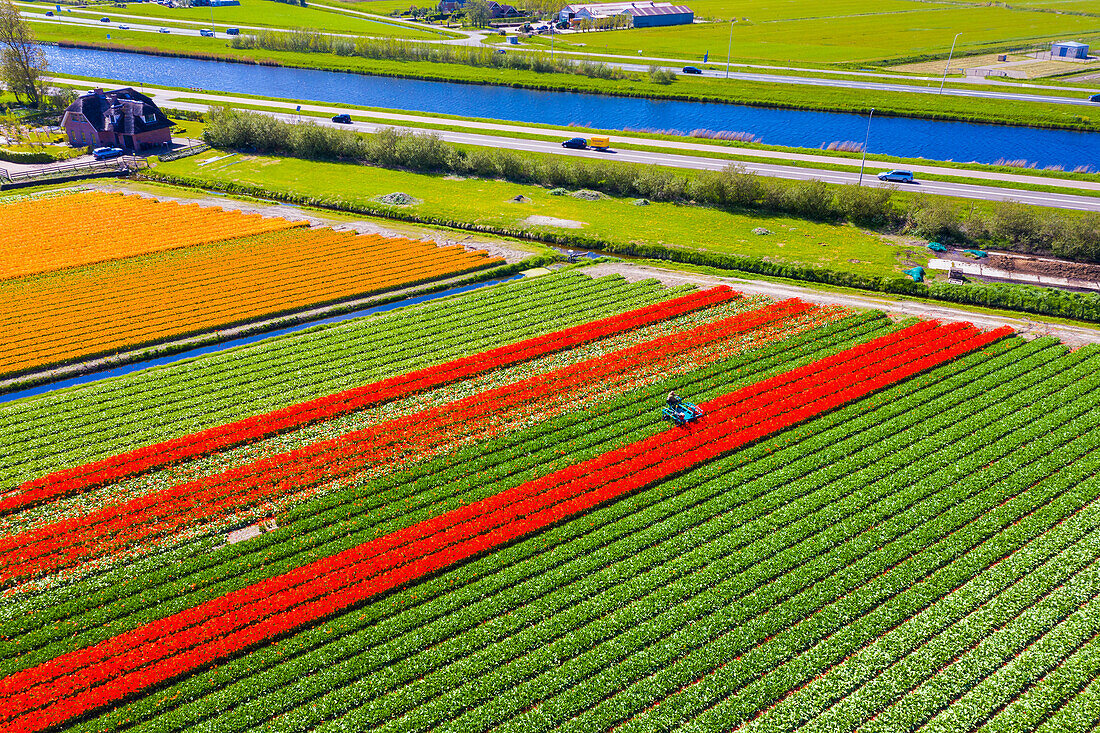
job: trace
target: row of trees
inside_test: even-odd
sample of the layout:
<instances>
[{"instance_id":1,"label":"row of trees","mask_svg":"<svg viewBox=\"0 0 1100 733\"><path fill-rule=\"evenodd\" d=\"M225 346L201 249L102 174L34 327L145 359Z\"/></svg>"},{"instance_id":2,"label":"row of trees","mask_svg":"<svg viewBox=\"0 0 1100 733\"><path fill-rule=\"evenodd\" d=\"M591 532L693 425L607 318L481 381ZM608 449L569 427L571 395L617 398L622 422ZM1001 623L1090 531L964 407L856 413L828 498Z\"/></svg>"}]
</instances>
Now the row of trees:
<instances>
[{"instance_id":1,"label":"row of trees","mask_svg":"<svg viewBox=\"0 0 1100 733\"><path fill-rule=\"evenodd\" d=\"M233 37L229 44L234 48L245 49L260 48L268 50L308 53L327 53L383 60L416 61L541 72L571 73L600 79L618 79L626 76L621 69L601 62L568 59L560 56L552 58L544 54L514 51L499 53L494 49L485 46L443 45L404 42L394 39L336 37L312 30L299 30L290 32L272 31L258 31L253 34Z\"/></svg>"},{"instance_id":2,"label":"row of trees","mask_svg":"<svg viewBox=\"0 0 1100 733\"><path fill-rule=\"evenodd\" d=\"M722 171L683 174L666 168L550 156L538 157L501 149L475 148L463 151L448 144L434 134L385 129L370 136L313 124L287 124L266 115L224 108L212 109L205 136L208 142L217 147L292 155L311 159L360 161L384 167L435 173L446 172L541 185L550 188L590 188L614 195L644 197L653 201L690 202L743 211L764 211L789 214L822 221L847 221L863 226L946 241L969 242L1028 252L1051 253L1084 261L1100 261L1100 215L1046 212L1013 202L993 204L986 214L960 208L944 197L924 196L900 200L891 189L854 186L832 186L817 180L795 182L759 176L733 164Z\"/></svg>"}]
</instances>

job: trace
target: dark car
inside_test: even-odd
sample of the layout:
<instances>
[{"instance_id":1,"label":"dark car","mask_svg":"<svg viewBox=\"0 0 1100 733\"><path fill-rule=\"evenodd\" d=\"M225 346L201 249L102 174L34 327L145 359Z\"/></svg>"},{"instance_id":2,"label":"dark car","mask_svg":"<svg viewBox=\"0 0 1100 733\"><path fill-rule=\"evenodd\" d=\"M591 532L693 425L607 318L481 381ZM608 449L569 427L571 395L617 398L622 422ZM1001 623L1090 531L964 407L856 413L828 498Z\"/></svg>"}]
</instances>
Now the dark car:
<instances>
[{"instance_id":1,"label":"dark car","mask_svg":"<svg viewBox=\"0 0 1100 733\"><path fill-rule=\"evenodd\" d=\"M106 23L110 23L110 18L105 16L100 18L100 22Z\"/></svg>"},{"instance_id":2,"label":"dark car","mask_svg":"<svg viewBox=\"0 0 1100 733\"><path fill-rule=\"evenodd\" d=\"M124 152L122 149L114 147L101 147L93 150L92 153L93 157L97 160L105 160L115 158L122 156Z\"/></svg>"},{"instance_id":3,"label":"dark car","mask_svg":"<svg viewBox=\"0 0 1100 733\"><path fill-rule=\"evenodd\" d=\"M572 138L561 143L562 147L576 149L587 149L588 145L586 139L577 137L579 138Z\"/></svg>"},{"instance_id":4,"label":"dark car","mask_svg":"<svg viewBox=\"0 0 1100 733\"><path fill-rule=\"evenodd\" d=\"M882 181L889 181L907 183L911 183L914 181L914 177L911 171L901 170L892 170L878 174L878 179Z\"/></svg>"},{"instance_id":5,"label":"dark car","mask_svg":"<svg viewBox=\"0 0 1100 733\"><path fill-rule=\"evenodd\" d=\"M352 124L352 119L350 114L338 114L331 118L332 122L344 124Z\"/></svg>"},{"instance_id":6,"label":"dark car","mask_svg":"<svg viewBox=\"0 0 1100 733\"><path fill-rule=\"evenodd\" d=\"M45 14L45 16L49 17L53 17L54 16L54 12L52 11L47 11Z\"/></svg>"},{"instance_id":7,"label":"dark car","mask_svg":"<svg viewBox=\"0 0 1100 733\"><path fill-rule=\"evenodd\" d=\"M1088 97L1089 101L1094 102L1100 102L1100 94L1095 94Z\"/></svg>"},{"instance_id":8,"label":"dark car","mask_svg":"<svg viewBox=\"0 0 1100 733\"><path fill-rule=\"evenodd\" d=\"M681 71L685 74L702 74L702 70L697 67L691 66L685 66Z\"/></svg>"}]
</instances>

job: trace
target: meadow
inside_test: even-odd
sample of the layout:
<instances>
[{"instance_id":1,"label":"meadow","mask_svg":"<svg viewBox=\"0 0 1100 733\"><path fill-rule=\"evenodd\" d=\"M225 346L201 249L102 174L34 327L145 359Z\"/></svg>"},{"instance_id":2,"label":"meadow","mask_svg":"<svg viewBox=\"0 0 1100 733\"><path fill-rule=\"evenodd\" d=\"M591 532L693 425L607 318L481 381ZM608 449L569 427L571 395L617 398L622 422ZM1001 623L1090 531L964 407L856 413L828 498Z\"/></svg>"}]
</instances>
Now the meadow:
<instances>
[{"instance_id":1,"label":"meadow","mask_svg":"<svg viewBox=\"0 0 1100 733\"><path fill-rule=\"evenodd\" d=\"M310 28L336 33L370 36L433 40L439 40L451 34L429 32L412 26L321 9L265 0L240 0L240 6L169 8L153 3L131 3L123 7L105 5L66 9L63 14L87 18L111 17L113 22L103 26L113 34L119 23L125 24L135 18L162 21L171 26L172 21L190 21L181 25L190 29L209 26L212 19L218 29L235 26L251 26L287 29ZM38 12L53 11L55 6L49 4L37 5L28 6Z\"/></svg>"},{"instance_id":2,"label":"meadow","mask_svg":"<svg viewBox=\"0 0 1100 733\"><path fill-rule=\"evenodd\" d=\"M205 155L161 164L155 170L210 183L229 183L259 187L273 192L298 194L347 203L399 218L406 214L438 222L455 222L494 227L517 233L568 235L594 243L645 243L766 258L777 261L823 266L843 271L876 276L893 275L915 257L923 265L928 259L923 249L899 247L886 238L854 227L824 224L791 217L754 213L738 214L707 207L652 202L646 206L635 205L635 199L602 195L594 202L567 195L553 195L546 188L488 179L419 174L380 168L279 157L238 155L202 166ZM375 200L399 190L419 201L411 207L386 207ZM760 226L774 233L766 237L751 233ZM518 194L528 199L523 203L512 201Z\"/></svg>"},{"instance_id":3,"label":"meadow","mask_svg":"<svg viewBox=\"0 0 1100 733\"><path fill-rule=\"evenodd\" d=\"M732 58L737 62L803 65L879 65L898 60L947 55L955 33L962 32L955 52L959 54L1037 46L1053 40L1097 38L1095 17L1035 12L999 6L966 7L899 2L903 8L876 5L876 13L857 12L790 17L753 17L750 8L728 8L726 18L732 10L737 20L732 25ZM731 24L725 21L664 28L598 32L559 37L556 42L564 48L582 47L591 52L699 60L709 51L710 62L724 62L731 35ZM695 8L697 15L705 15L706 3Z\"/></svg>"}]
</instances>

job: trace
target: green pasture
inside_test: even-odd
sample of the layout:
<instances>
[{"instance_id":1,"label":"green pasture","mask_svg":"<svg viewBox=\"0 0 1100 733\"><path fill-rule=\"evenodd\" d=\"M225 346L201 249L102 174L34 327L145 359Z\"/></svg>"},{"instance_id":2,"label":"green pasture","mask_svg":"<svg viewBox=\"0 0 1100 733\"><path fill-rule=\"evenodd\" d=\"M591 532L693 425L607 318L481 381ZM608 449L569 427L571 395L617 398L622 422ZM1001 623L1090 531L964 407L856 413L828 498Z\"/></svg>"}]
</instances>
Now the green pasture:
<instances>
[{"instance_id":1,"label":"green pasture","mask_svg":"<svg viewBox=\"0 0 1100 733\"><path fill-rule=\"evenodd\" d=\"M962 31L956 53L1032 45L1064 37L1095 36L1100 28L1097 17L1037 12L994 6L968 7L904 3L910 10L898 10L887 0L888 12L760 20L736 5L736 22L732 24L732 58L750 62L809 64L868 63L949 53L954 35ZM598 52L701 60L707 50L712 61L723 60L730 40L731 25L722 22L660 28L608 31L559 37L556 42L564 48L578 47ZM730 3L717 0L691 5L701 17L704 7L713 7L716 18L722 6L732 9Z\"/></svg>"},{"instance_id":2,"label":"green pasture","mask_svg":"<svg viewBox=\"0 0 1100 733\"><path fill-rule=\"evenodd\" d=\"M216 26L255 26L285 29L310 28L329 32L414 39L440 39L440 35L403 25L379 22L357 16L310 7L302 7L272 0L240 0L240 6L215 7L169 8L153 3L126 4L124 8L107 4L63 10L62 14L83 17L111 17L112 23L103 25L117 30L117 24L135 20L124 16L137 16L167 23L174 21L191 21L209 24L212 16ZM40 11L53 10L52 5L45 4L34 8Z\"/></svg>"},{"instance_id":3,"label":"green pasture","mask_svg":"<svg viewBox=\"0 0 1100 733\"><path fill-rule=\"evenodd\" d=\"M353 203L374 203L378 197L400 191L421 202L401 209L420 215L537 234L544 233L573 234L606 242L638 242L765 258L870 275L896 274L906 262L927 263L926 249L896 246L886 238L849 226L830 225L790 217L761 214L736 214L706 207L659 203L638 207L631 198L603 197L596 201L553 195L542 187L484 179L410 173L351 164L322 163L289 158L237 155L212 163L201 164L224 153L210 153L156 165L157 172L260 187L273 192L337 199ZM529 217L548 217L561 223L532 223ZM760 226L774 233L764 236L751 233ZM530 200L524 204L512 201L518 194Z\"/></svg>"}]
</instances>

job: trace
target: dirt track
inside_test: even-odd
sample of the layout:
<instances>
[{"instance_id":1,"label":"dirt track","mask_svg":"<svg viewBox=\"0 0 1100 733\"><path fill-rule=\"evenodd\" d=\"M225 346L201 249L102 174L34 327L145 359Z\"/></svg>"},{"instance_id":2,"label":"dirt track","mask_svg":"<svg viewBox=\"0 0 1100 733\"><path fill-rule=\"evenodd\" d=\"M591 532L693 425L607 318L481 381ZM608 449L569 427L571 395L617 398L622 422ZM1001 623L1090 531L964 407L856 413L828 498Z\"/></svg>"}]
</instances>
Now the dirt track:
<instances>
[{"instance_id":1,"label":"dirt track","mask_svg":"<svg viewBox=\"0 0 1100 733\"><path fill-rule=\"evenodd\" d=\"M873 296L853 295L823 291L790 285L728 277L723 277L668 270L650 266L625 263L601 263L581 270L591 276L619 274L632 281L654 278L669 286L690 283L705 286L725 284L738 291L754 294L761 294L779 299L796 297L808 302L858 308L878 309L893 314L948 321L968 321L985 330L991 330L1004 325L1010 326L1020 334L1029 337L1047 335L1058 338L1071 347L1100 343L1100 328L1052 324L1031 320L1026 317L1007 317L971 312L949 306L906 300L894 300Z\"/></svg>"}]
</instances>

